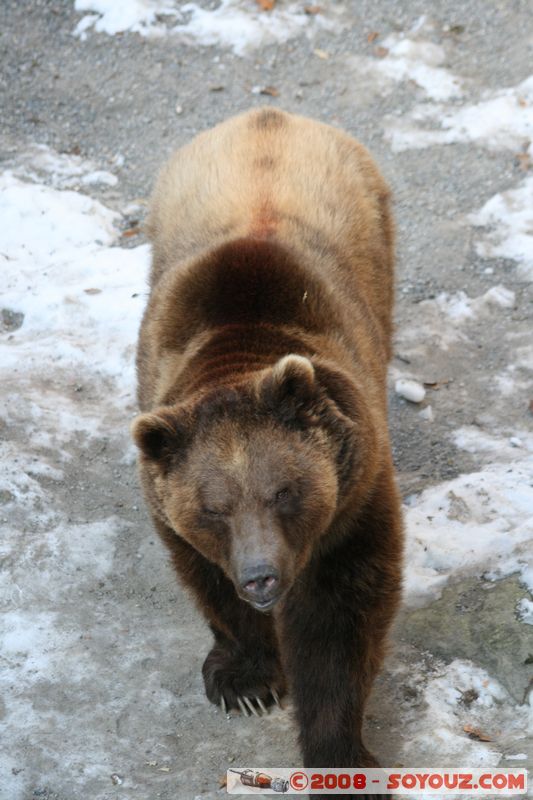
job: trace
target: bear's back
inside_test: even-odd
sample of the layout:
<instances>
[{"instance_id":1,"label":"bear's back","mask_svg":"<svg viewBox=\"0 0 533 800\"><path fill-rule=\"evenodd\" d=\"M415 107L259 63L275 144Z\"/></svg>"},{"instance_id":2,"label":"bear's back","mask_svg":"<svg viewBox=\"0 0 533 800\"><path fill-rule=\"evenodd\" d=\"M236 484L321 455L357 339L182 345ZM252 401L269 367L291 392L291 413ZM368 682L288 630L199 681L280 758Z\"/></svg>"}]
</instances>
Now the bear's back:
<instances>
[{"instance_id":1,"label":"bear's back","mask_svg":"<svg viewBox=\"0 0 533 800\"><path fill-rule=\"evenodd\" d=\"M150 300L143 321L138 353L139 395L142 407L164 393L212 327L256 315L255 323L268 321L272 324L296 327L303 333L326 336L334 350L342 340L369 372L376 369L382 381L391 341L393 238L388 189L366 149L354 139L333 127L271 108L249 111L197 136L192 142L175 152L161 172L153 193L147 227L153 246ZM251 275L242 273L248 263Z\"/></svg>"},{"instance_id":2,"label":"bear's back","mask_svg":"<svg viewBox=\"0 0 533 800\"><path fill-rule=\"evenodd\" d=\"M330 126L271 108L262 108L237 116L197 136L192 142L175 152L160 174L152 199L147 229L154 245L153 284L166 269L232 240L246 237L276 241L293 249L297 246L310 267L329 274L328 279L347 291L368 294L373 308L382 305L385 319L390 313L393 234L388 207L389 191L366 149L352 137Z\"/></svg>"}]
</instances>

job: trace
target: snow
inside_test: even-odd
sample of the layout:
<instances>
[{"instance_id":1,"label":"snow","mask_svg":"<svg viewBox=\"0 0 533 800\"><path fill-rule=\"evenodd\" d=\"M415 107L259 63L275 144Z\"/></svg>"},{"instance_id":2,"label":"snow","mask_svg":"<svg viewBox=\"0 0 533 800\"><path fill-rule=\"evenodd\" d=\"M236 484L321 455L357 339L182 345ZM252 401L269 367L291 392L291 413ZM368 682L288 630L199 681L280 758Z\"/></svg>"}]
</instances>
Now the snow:
<instances>
[{"instance_id":1,"label":"snow","mask_svg":"<svg viewBox=\"0 0 533 800\"><path fill-rule=\"evenodd\" d=\"M425 352L428 343L446 352L453 345L459 342L468 340L468 323L489 318L492 312L505 313L515 305L515 293L502 285L496 285L474 299L462 290L455 293L442 292L433 299L425 300L417 304L415 313L412 317L409 324L398 331L397 338L404 352Z\"/></svg>"},{"instance_id":2,"label":"snow","mask_svg":"<svg viewBox=\"0 0 533 800\"><path fill-rule=\"evenodd\" d=\"M236 55L243 56L250 50L270 44L283 43L294 37L317 27L330 28L331 26L322 14L307 15L300 4L293 3L285 7L275 8L270 12L263 12L257 4L244 3L237 0L222 0L220 6L213 10L204 9L194 3L188 3L182 6L182 10L191 14L188 22L174 27L173 32L181 35L185 41L206 46L218 44L232 49Z\"/></svg>"},{"instance_id":3,"label":"snow","mask_svg":"<svg viewBox=\"0 0 533 800\"><path fill-rule=\"evenodd\" d=\"M516 450L523 450L533 453L533 434L528 431L515 431L515 435L504 438L499 434L491 434L475 426L464 426L452 433L452 438L456 446L471 453L497 455L499 461L508 460L514 460L519 454Z\"/></svg>"},{"instance_id":4,"label":"snow","mask_svg":"<svg viewBox=\"0 0 533 800\"><path fill-rule=\"evenodd\" d=\"M118 178L107 171L101 170L97 170L87 174L82 177L82 184L86 185L97 184L103 184L109 186L115 186L118 182Z\"/></svg>"},{"instance_id":5,"label":"snow","mask_svg":"<svg viewBox=\"0 0 533 800\"><path fill-rule=\"evenodd\" d=\"M376 78L383 93L387 94L393 90L396 83L410 81L422 90L427 97L436 101L441 101L462 96L461 80L441 65L446 59L444 48L427 40L415 40L404 34L392 34L381 42L380 46L389 52L382 58L352 57L349 62L352 67L363 76Z\"/></svg>"},{"instance_id":6,"label":"snow","mask_svg":"<svg viewBox=\"0 0 533 800\"><path fill-rule=\"evenodd\" d=\"M3 281L2 306L24 314L22 326L0 340L0 379L3 389L2 421L10 431L21 431L19 438L3 438L0 444L0 486L2 517L0 521L0 559L5 567L0 576L0 601L4 610L0 648L4 654L2 685L6 708L3 729L39 732L65 729L70 717L53 712L44 715L34 709L35 685L44 680L70 686L78 698L81 686L91 686L99 664L75 661L80 632L65 633L65 614L58 615L57 608L70 603L84 585L88 590L112 571L117 537L126 526L114 516L87 524L71 524L58 511L55 495L64 488L64 472L60 465L71 459L69 448L75 439L85 441L111 431L107 419L114 401L121 405L122 416L133 406L133 355L137 329L144 300L148 253L147 246L126 250L116 246L118 214L85 195L52 186L70 184L91 173L92 165L39 149L24 181L9 171L0 176L0 214L4 222L0 235ZM103 379L112 380L118 389L93 404L76 402L76 392L68 396L58 377L63 373L68 380L98 386ZM0 781L13 798L18 797L18 781L10 789L16 762L10 760L7 747L0 769ZM44 171L49 186L27 179ZM98 762L99 744L92 742L92 756ZM79 750L87 744L75 733ZM87 289L98 288L98 294L86 294Z\"/></svg>"},{"instance_id":7,"label":"snow","mask_svg":"<svg viewBox=\"0 0 533 800\"><path fill-rule=\"evenodd\" d=\"M310 36L319 30L338 30L340 25L337 18L341 12L333 3L322 2L320 14L306 14L302 5L295 2L274 7L273 11L265 12L256 3L245 0L222 0L216 8L205 8L193 2L181 4L156 0L75 0L75 10L95 12L82 18L73 33L82 39L86 38L89 30L110 35L128 31L145 36L173 35L176 39L191 45L208 46L217 45L229 48L238 56L243 56L252 50L272 44L281 44L304 33ZM162 22L163 16L167 18L168 26Z\"/></svg>"},{"instance_id":8,"label":"snow","mask_svg":"<svg viewBox=\"0 0 533 800\"><path fill-rule=\"evenodd\" d=\"M75 0L74 6L76 11L87 11L94 12L82 18L73 33L83 39L91 27L97 32L113 35L127 31L138 33L144 35L154 35L163 33L165 29L158 21L159 17L163 15L174 17L180 14L175 2L166 2L159 0Z\"/></svg>"},{"instance_id":9,"label":"snow","mask_svg":"<svg viewBox=\"0 0 533 800\"><path fill-rule=\"evenodd\" d=\"M485 671L470 661L456 659L448 665L439 665L434 668L434 673L427 678L420 678L424 670L423 664L410 679L418 690L422 689L422 701L415 714L405 720L405 744L401 762L408 764L437 764L441 767L461 765L494 767L499 764L502 756L501 749L520 740L526 740L528 733L533 732L533 716L530 708L514 703L504 688ZM468 736L465 727L469 726L486 734L497 743L478 741ZM473 699L465 703L465 696Z\"/></svg>"},{"instance_id":10,"label":"snow","mask_svg":"<svg viewBox=\"0 0 533 800\"><path fill-rule=\"evenodd\" d=\"M426 104L415 107L413 111L399 119L390 120L386 130L386 137L395 152L411 149L418 149L431 146L464 142L495 149L506 149L519 152L524 142L533 140L533 75L516 86L486 92L480 102L460 106L436 104ZM428 127L436 122L437 128Z\"/></svg>"},{"instance_id":11,"label":"snow","mask_svg":"<svg viewBox=\"0 0 533 800\"><path fill-rule=\"evenodd\" d=\"M427 489L418 496L408 498L406 508L406 524L407 532L405 590L407 603L415 606L439 597L448 580L474 575L495 579L517 573L529 591L533 592L533 575L529 566L533 555L533 454L517 458L511 463L492 463L477 472L469 473Z\"/></svg>"},{"instance_id":12,"label":"snow","mask_svg":"<svg viewBox=\"0 0 533 800\"><path fill-rule=\"evenodd\" d=\"M526 624L533 625L533 602L527 598L523 598L517 605L517 612L520 620Z\"/></svg>"},{"instance_id":13,"label":"snow","mask_svg":"<svg viewBox=\"0 0 533 800\"><path fill-rule=\"evenodd\" d=\"M471 298L462 290L454 294L440 293L435 299L434 303L445 316L454 323L459 323L469 320L474 320L479 318L495 309L508 309L513 307L515 303L515 293L502 285L498 285L491 288L477 298ZM432 301L425 301L421 304L424 308L431 307Z\"/></svg>"},{"instance_id":14,"label":"snow","mask_svg":"<svg viewBox=\"0 0 533 800\"><path fill-rule=\"evenodd\" d=\"M10 574L4 573L0 578L0 596L4 602L9 598L16 601L17 608L26 609L29 614L33 608L39 608L48 603L50 590L53 586L55 602L65 599L72 591L71 579L75 579L77 590L84 584L92 585L110 574L113 568L116 536L127 527L117 517L110 517L96 522L73 525L62 521L44 530L18 531L17 535L5 539L0 546L1 558L11 565ZM13 634L9 641L14 642L19 634ZM13 586L18 587L13 597ZM9 625L3 629L9 631Z\"/></svg>"},{"instance_id":15,"label":"snow","mask_svg":"<svg viewBox=\"0 0 533 800\"><path fill-rule=\"evenodd\" d=\"M4 222L0 242L0 249L4 281L3 306L24 314L23 326L0 344L2 372L37 370L44 363L67 369L74 363L88 364L99 373L113 376L125 391L131 390L133 383L133 348L146 293L145 282L149 257L147 245L129 250L112 246L118 237L114 226L120 215L87 196L68 190L58 190L39 184L23 182L9 171L0 176L0 214Z\"/></svg>"},{"instance_id":16,"label":"snow","mask_svg":"<svg viewBox=\"0 0 533 800\"><path fill-rule=\"evenodd\" d=\"M520 276L533 281L533 177L528 177L517 187L497 194L488 200L478 212L469 215L469 220L474 226L490 228L476 243L476 252L484 258L504 257L518 262Z\"/></svg>"},{"instance_id":17,"label":"snow","mask_svg":"<svg viewBox=\"0 0 533 800\"><path fill-rule=\"evenodd\" d=\"M119 182L117 176L106 170L99 169L93 162L78 155L70 153L57 153L45 145L39 144L31 147L18 155L16 159L6 164L13 175L25 181L30 180L36 183L44 183L58 189L77 188L84 185L99 184L114 186Z\"/></svg>"},{"instance_id":18,"label":"snow","mask_svg":"<svg viewBox=\"0 0 533 800\"><path fill-rule=\"evenodd\" d=\"M53 481L61 481L62 477L61 471L47 463L39 460L34 451L23 450L8 441L1 441L0 446L0 495L6 512L17 505L26 507L27 512L31 509L38 510L43 524L47 524L54 515L45 507L46 493L39 478L46 477Z\"/></svg>"}]
</instances>

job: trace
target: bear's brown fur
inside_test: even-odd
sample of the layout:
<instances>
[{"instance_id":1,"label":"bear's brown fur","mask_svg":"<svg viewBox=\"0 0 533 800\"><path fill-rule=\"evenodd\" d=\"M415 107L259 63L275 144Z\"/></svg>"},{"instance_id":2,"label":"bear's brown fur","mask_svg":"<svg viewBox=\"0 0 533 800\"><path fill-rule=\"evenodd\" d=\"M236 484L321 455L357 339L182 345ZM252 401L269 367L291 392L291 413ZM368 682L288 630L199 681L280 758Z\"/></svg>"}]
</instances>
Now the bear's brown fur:
<instances>
[{"instance_id":1,"label":"bear's brown fur","mask_svg":"<svg viewBox=\"0 0 533 800\"><path fill-rule=\"evenodd\" d=\"M150 297L141 328L137 361L141 415L134 423L133 436L139 448L141 480L156 527L171 552L178 575L191 590L214 632L215 643L202 668L207 696L212 702L242 709L244 697L259 710L289 688L295 705L306 767L361 767L377 765L360 738L364 704L383 657L384 639L399 600L402 550L401 512L393 472L386 417L386 369L390 353L393 286L393 229L389 209L389 192L369 154L360 143L332 127L273 109L258 109L224 122L176 152L159 176L147 224L154 249Z\"/></svg>"}]
</instances>

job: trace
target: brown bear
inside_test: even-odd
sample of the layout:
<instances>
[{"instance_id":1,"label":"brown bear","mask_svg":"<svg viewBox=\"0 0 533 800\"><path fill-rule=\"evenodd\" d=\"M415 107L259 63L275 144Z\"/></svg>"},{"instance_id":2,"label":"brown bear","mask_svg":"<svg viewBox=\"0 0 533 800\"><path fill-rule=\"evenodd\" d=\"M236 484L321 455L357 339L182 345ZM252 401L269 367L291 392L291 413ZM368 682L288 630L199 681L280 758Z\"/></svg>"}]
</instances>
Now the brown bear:
<instances>
[{"instance_id":1,"label":"brown bear","mask_svg":"<svg viewBox=\"0 0 533 800\"><path fill-rule=\"evenodd\" d=\"M366 149L353 138L330 126L267 107L239 115L200 135L175 153L161 173L152 198L147 227L153 246L150 297L141 328L137 361L141 415L133 423L133 436L140 452L140 477L156 528L170 550L177 573L193 594L214 633L214 644L202 667L207 698L225 708L260 713L289 690L294 701L305 767L370 767L378 764L363 742L361 730L365 701L383 657L385 637L399 601L402 552L402 525L387 428L386 375L391 346L391 311L393 296L393 228L389 208L389 191Z\"/></svg>"}]
</instances>

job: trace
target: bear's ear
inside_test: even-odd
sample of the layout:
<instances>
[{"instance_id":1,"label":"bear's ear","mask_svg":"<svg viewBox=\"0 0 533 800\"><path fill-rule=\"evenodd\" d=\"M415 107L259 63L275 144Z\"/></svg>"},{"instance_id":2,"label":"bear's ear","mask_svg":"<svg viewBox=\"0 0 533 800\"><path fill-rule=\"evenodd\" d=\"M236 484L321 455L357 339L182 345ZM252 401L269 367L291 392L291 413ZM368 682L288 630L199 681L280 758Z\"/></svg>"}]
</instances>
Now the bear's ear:
<instances>
[{"instance_id":1,"label":"bear's ear","mask_svg":"<svg viewBox=\"0 0 533 800\"><path fill-rule=\"evenodd\" d=\"M188 431L182 415L176 409L168 408L160 408L155 411L138 416L132 424L131 430L132 436L141 453L146 459L156 462L168 461L170 457L178 453L185 447L188 437Z\"/></svg>"},{"instance_id":2,"label":"bear's ear","mask_svg":"<svg viewBox=\"0 0 533 800\"><path fill-rule=\"evenodd\" d=\"M319 403L320 389L316 379L314 367L308 358L294 354L290 354L280 359L263 379L260 388L260 396L267 409L273 413L285 423L310 421L313 415L313 409Z\"/></svg>"}]
</instances>

